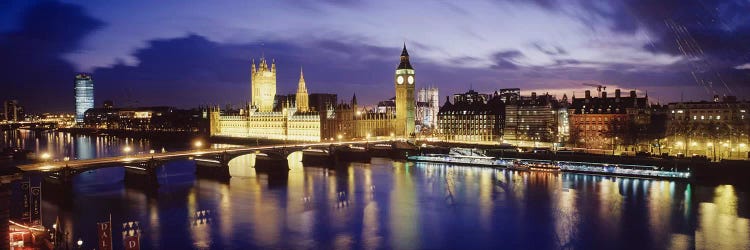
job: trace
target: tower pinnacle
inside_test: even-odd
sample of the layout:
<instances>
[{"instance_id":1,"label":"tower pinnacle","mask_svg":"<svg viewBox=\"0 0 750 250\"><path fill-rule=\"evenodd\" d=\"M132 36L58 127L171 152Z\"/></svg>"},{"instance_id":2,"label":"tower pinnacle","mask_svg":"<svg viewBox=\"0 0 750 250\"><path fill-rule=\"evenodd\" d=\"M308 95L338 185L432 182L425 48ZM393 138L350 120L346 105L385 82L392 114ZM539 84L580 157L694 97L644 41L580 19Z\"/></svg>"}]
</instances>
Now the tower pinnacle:
<instances>
[{"instance_id":1,"label":"tower pinnacle","mask_svg":"<svg viewBox=\"0 0 750 250\"><path fill-rule=\"evenodd\" d=\"M400 63L397 69L413 69L413 68L410 63L409 59L409 55L407 50L406 47L405 42L404 44L400 58Z\"/></svg>"},{"instance_id":2,"label":"tower pinnacle","mask_svg":"<svg viewBox=\"0 0 750 250\"><path fill-rule=\"evenodd\" d=\"M301 112L307 112L309 109L308 93L307 91L303 73L302 67L300 67L300 79L299 79L297 92L295 96L296 102L297 110Z\"/></svg>"}]
</instances>

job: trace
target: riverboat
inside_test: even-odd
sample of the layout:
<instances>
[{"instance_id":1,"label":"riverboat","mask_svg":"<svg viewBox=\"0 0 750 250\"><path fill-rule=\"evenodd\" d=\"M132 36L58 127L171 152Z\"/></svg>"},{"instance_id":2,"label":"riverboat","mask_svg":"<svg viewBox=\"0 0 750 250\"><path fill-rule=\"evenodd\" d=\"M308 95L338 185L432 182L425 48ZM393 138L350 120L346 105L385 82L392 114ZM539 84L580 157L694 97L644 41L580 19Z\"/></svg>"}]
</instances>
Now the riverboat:
<instances>
[{"instance_id":1,"label":"riverboat","mask_svg":"<svg viewBox=\"0 0 750 250\"><path fill-rule=\"evenodd\" d=\"M505 165L491 157L486 156L470 155L444 154L427 154L425 155L420 155L408 156L407 159L413 161L427 162L446 163L450 164L471 165L487 166L496 167L501 167Z\"/></svg>"},{"instance_id":2,"label":"riverboat","mask_svg":"<svg viewBox=\"0 0 750 250\"><path fill-rule=\"evenodd\" d=\"M530 171L531 169L531 164L517 160L510 165L506 167L511 170L522 171Z\"/></svg>"},{"instance_id":3,"label":"riverboat","mask_svg":"<svg viewBox=\"0 0 750 250\"><path fill-rule=\"evenodd\" d=\"M632 177L658 178L667 179L687 179L691 178L691 173L688 171L677 171L663 170L654 166L631 165L623 164L604 164L596 163L574 162L568 162L560 161L556 162L562 171L579 173L594 174L617 176Z\"/></svg>"}]
</instances>

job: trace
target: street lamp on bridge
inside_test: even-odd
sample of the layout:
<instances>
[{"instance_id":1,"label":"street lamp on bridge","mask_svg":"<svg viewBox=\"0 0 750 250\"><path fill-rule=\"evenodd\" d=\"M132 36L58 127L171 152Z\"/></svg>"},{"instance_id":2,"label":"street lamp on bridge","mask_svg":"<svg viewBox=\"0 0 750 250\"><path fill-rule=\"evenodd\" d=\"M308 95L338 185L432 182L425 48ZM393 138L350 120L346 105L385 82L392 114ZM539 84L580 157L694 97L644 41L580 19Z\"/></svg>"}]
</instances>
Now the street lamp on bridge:
<instances>
[{"instance_id":1,"label":"street lamp on bridge","mask_svg":"<svg viewBox=\"0 0 750 250\"><path fill-rule=\"evenodd\" d=\"M47 161L48 160L52 157L51 156L49 153L46 152L41 154L41 158L43 161Z\"/></svg>"},{"instance_id":2,"label":"street lamp on bridge","mask_svg":"<svg viewBox=\"0 0 750 250\"><path fill-rule=\"evenodd\" d=\"M131 150L132 152L132 148L131 147L126 145L123 149L123 151L126 155L127 157L129 154Z\"/></svg>"}]
</instances>

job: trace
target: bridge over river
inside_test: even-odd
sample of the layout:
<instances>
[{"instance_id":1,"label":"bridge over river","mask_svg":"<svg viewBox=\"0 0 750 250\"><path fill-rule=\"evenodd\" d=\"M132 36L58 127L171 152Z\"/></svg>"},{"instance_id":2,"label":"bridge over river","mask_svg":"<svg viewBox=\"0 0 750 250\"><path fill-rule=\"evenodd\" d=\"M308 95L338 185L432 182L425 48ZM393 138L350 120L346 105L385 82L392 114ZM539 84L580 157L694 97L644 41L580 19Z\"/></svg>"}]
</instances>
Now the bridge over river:
<instances>
[{"instance_id":1,"label":"bridge over river","mask_svg":"<svg viewBox=\"0 0 750 250\"><path fill-rule=\"evenodd\" d=\"M371 145L393 143L388 140L372 140L370 141L285 144L279 145L197 149L182 151L140 154L79 160L59 161L49 161L17 166L20 170L32 173L43 173L46 183L61 187L61 190L69 190L72 186L73 177L78 174L95 169L113 167L125 167L125 184L140 187L158 187L156 169L168 161L190 159L196 162L196 174L200 176L224 179L230 177L228 163L233 159L240 156L250 154L256 154L256 162L255 166L257 171L272 172L288 172L287 157L292 153L312 148L329 150L330 154L338 152L337 148L352 146L367 148Z\"/></svg>"}]
</instances>

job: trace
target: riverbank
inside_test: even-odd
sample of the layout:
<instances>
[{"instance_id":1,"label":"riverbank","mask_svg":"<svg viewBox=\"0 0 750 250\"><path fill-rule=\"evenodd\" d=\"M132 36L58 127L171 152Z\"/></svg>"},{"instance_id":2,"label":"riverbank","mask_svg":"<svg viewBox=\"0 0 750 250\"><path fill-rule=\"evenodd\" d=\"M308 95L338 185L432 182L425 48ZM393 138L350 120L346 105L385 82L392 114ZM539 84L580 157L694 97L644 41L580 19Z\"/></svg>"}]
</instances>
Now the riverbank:
<instances>
[{"instance_id":1,"label":"riverbank","mask_svg":"<svg viewBox=\"0 0 750 250\"><path fill-rule=\"evenodd\" d=\"M750 188L750 161L746 160L723 160L715 162L705 158L652 157L644 156L633 156L611 155L594 154L582 152L564 151L551 151L541 150L536 152L532 151L528 152L520 152L514 148L501 148L495 145L470 144L450 142L419 142L442 147L458 147L484 149L488 156L504 158L511 158L541 160L596 163L618 165L630 165L653 166L660 170L683 171L687 171L691 172L691 182L713 185L726 184L732 184Z\"/></svg>"},{"instance_id":2,"label":"riverbank","mask_svg":"<svg viewBox=\"0 0 750 250\"><path fill-rule=\"evenodd\" d=\"M115 129L77 128L60 128L56 131L69 133L73 135L91 135L112 136L133 138L140 139L157 139L161 140L165 139L170 140L183 140L190 141L198 139L202 139L204 140L208 138L207 134L191 131L178 131L156 130L137 130Z\"/></svg>"}]
</instances>

